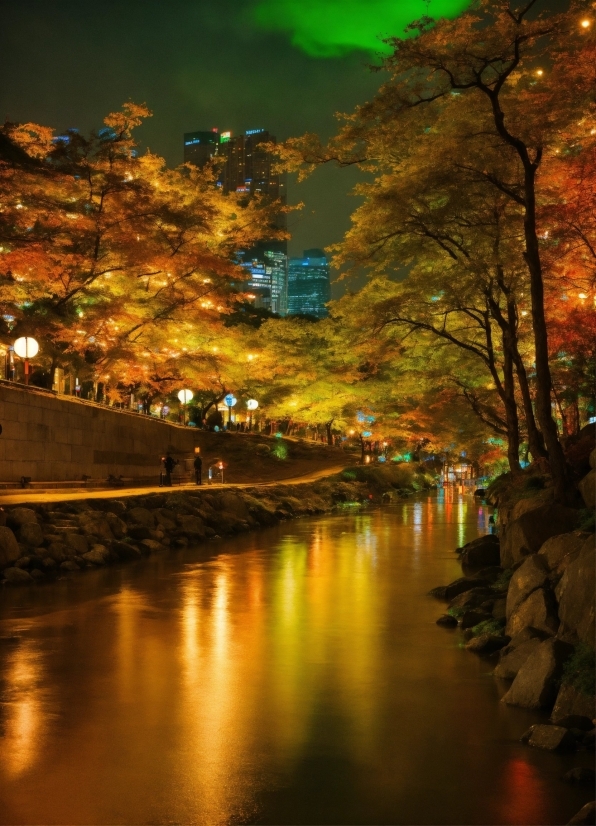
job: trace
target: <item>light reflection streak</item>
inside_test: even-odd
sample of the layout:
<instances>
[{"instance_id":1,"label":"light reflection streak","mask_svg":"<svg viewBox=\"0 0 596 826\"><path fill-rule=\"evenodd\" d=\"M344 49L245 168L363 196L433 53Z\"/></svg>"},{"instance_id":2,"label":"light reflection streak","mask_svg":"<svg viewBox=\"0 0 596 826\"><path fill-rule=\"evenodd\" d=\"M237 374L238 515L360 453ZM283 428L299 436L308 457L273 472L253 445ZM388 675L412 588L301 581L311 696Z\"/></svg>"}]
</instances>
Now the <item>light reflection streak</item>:
<instances>
[{"instance_id":1,"label":"light reflection streak","mask_svg":"<svg viewBox=\"0 0 596 826\"><path fill-rule=\"evenodd\" d=\"M4 727L5 767L12 777L19 776L33 765L43 744L42 739L46 726L47 711L43 686L45 671L42 653L32 641L22 641L7 658L6 679L8 689L5 695L4 709L5 721Z\"/></svg>"}]
</instances>

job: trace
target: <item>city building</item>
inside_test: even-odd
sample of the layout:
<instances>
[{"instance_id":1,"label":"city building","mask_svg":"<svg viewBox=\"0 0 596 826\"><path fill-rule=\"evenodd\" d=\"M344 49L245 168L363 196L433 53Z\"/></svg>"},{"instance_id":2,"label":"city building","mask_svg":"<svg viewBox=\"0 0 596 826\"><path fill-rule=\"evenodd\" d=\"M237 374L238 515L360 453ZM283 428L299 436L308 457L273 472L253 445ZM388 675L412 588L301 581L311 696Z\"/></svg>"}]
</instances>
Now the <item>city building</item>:
<instances>
[{"instance_id":1,"label":"city building","mask_svg":"<svg viewBox=\"0 0 596 826\"><path fill-rule=\"evenodd\" d=\"M323 250L319 249L305 250L302 258L290 258L288 269L288 315L309 315L321 318L327 316L328 312L325 304L330 301L330 270L328 261Z\"/></svg>"},{"instance_id":2,"label":"city building","mask_svg":"<svg viewBox=\"0 0 596 826\"><path fill-rule=\"evenodd\" d=\"M252 129L234 137L230 131L219 132L215 129L210 132L193 132L184 134L184 161L202 167L212 159L220 160L220 173L217 183L225 194L233 193L245 194L247 199L257 196L264 196L272 200L279 200L282 205L286 204L286 176L272 171L272 157L263 146L268 143L276 143L276 138L265 129ZM240 255L242 265L251 273L247 288L248 295L254 295L255 306L283 315L287 313L287 288L288 270L287 241L283 240L260 241L253 249L242 251ZM286 229L286 213L278 213L274 224L276 229Z\"/></svg>"}]
</instances>

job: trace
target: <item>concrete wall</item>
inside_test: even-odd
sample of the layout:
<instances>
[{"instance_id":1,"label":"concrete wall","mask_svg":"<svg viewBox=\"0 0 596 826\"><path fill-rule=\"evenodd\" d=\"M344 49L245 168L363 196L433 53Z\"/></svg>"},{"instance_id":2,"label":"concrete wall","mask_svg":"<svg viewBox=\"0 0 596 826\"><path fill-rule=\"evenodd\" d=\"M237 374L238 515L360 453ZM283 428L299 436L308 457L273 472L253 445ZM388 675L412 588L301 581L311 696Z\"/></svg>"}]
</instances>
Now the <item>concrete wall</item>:
<instances>
[{"instance_id":1,"label":"concrete wall","mask_svg":"<svg viewBox=\"0 0 596 826\"><path fill-rule=\"evenodd\" d=\"M200 436L195 430L131 412L122 412L72 398L0 382L0 423L2 427L0 438L0 481L18 481L23 476L29 476L34 481L78 480L85 474L94 479L105 479L110 475L157 480L161 467L160 459L168 449L178 458L191 457Z\"/></svg>"}]
</instances>

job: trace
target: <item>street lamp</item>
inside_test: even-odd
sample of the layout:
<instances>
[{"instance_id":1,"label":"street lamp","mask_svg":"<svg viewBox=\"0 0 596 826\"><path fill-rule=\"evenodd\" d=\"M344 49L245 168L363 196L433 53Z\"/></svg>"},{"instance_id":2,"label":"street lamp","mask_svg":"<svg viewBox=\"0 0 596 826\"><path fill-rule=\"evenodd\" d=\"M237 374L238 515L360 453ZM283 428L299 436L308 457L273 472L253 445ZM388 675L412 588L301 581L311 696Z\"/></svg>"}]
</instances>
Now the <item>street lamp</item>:
<instances>
[{"instance_id":1,"label":"street lamp","mask_svg":"<svg viewBox=\"0 0 596 826\"><path fill-rule=\"evenodd\" d=\"M186 406L193 398L193 392L187 389L183 389L178 392L178 398L182 405L183 419L183 424L186 424L186 416L185 409L186 411Z\"/></svg>"},{"instance_id":2,"label":"street lamp","mask_svg":"<svg viewBox=\"0 0 596 826\"><path fill-rule=\"evenodd\" d=\"M231 423L232 419L232 408L236 405L237 401L236 397L231 393L230 393L225 396L224 401L229 410L228 421L228 427Z\"/></svg>"},{"instance_id":3,"label":"street lamp","mask_svg":"<svg viewBox=\"0 0 596 826\"><path fill-rule=\"evenodd\" d=\"M21 337L14 341L14 351L19 357L24 359L24 372L25 384L28 385L29 381L29 359L35 357L39 351L39 344L33 337Z\"/></svg>"},{"instance_id":4,"label":"street lamp","mask_svg":"<svg viewBox=\"0 0 596 826\"><path fill-rule=\"evenodd\" d=\"M258 408L258 401L254 399L249 399L246 403L247 408L249 412L249 430L252 430L252 417L253 411Z\"/></svg>"}]
</instances>

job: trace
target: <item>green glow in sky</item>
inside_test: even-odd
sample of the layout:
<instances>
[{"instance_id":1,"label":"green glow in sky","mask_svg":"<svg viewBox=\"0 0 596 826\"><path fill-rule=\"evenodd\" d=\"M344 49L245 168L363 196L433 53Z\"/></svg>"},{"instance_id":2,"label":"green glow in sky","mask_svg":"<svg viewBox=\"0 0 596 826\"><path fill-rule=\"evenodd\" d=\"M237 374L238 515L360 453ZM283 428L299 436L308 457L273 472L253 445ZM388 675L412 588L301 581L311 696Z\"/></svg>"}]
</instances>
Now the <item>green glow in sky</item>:
<instances>
[{"instance_id":1,"label":"green glow in sky","mask_svg":"<svg viewBox=\"0 0 596 826\"><path fill-rule=\"evenodd\" d=\"M469 0L430 0L429 4L422 0L257 0L253 13L255 21L264 29L289 33L292 44L313 57L337 57L356 50L375 52L388 51L380 39L392 36L401 36L406 26L413 21L427 14L436 19L443 17L455 17L469 5Z\"/></svg>"}]
</instances>

